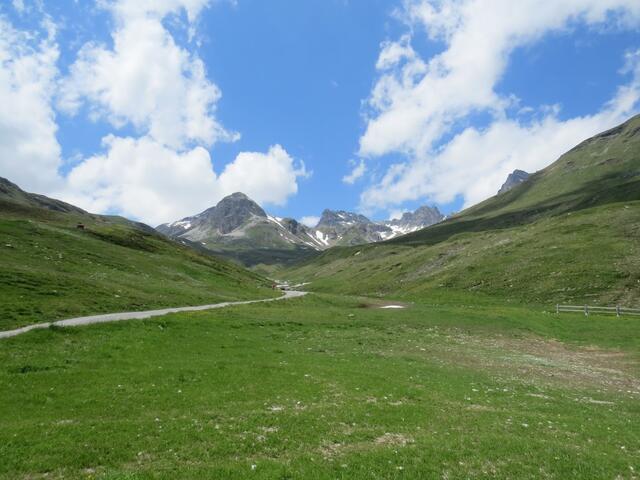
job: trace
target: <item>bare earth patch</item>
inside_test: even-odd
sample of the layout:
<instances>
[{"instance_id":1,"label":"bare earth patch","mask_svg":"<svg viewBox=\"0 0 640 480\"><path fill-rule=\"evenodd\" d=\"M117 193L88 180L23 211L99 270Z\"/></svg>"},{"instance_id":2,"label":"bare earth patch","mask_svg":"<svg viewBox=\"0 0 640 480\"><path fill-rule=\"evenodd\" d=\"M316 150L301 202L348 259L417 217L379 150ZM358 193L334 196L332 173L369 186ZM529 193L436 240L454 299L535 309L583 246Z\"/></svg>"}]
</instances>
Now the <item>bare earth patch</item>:
<instances>
[{"instance_id":1,"label":"bare earth patch","mask_svg":"<svg viewBox=\"0 0 640 480\"><path fill-rule=\"evenodd\" d=\"M603 349L595 347L581 347L571 346L555 340L549 340L531 336L520 338L501 336L471 335L457 330L435 331L429 337L428 342L415 341L415 349L421 356L434 357L449 363L477 369L492 371L506 380L545 385L543 384L573 388L595 388L604 392L613 392L629 395L640 395L640 366L637 360L623 352ZM425 334L415 336L418 339Z\"/></svg>"},{"instance_id":2,"label":"bare earth patch","mask_svg":"<svg viewBox=\"0 0 640 480\"><path fill-rule=\"evenodd\" d=\"M392 447L403 447L409 444L414 442L413 438L401 434L389 433L385 433L385 434L377 438L374 443L377 445Z\"/></svg>"},{"instance_id":3,"label":"bare earth patch","mask_svg":"<svg viewBox=\"0 0 640 480\"><path fill-rule=\"evenodd\" d=\"M353 452L360 451L365 451L377 448L402 448L414 443L414 438L398 433L386 433L376 438L371 442L364 442L364 441L349 443L342 443L336 442L323 444L319 450L321 455L328 460Z\"/></svg>"}]
</instances>

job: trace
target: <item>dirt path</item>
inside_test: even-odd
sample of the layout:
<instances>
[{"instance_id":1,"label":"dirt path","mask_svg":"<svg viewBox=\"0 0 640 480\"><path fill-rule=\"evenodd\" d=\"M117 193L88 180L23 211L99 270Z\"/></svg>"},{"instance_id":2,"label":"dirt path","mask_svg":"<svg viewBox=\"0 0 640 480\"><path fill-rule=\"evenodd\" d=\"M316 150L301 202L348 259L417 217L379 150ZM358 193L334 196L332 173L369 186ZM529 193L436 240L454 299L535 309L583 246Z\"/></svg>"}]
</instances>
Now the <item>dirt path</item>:
<instances>
[{"instance_id":1,"label":"dirt path","mask_svg":"<svg viewBox=\"0 0 640 480\"><path fill-rule=\"evenodd\" d=\"M259 300L228 302L208 305L173 308L168 308L148 311L115 313L81 317L74 318L52 322L35 324L12 330L0 332L0 339L12 337L37 329L46 329L53 325L63 327L80 326L101 323L121 321L137 319L144 319L152 317L181 312L198 311L228 307L229 306L242 305L275 301L282 300L304 296L308 292L294 291L285 291L283 296L279 297Z\"/></svg>"}]
</instances>

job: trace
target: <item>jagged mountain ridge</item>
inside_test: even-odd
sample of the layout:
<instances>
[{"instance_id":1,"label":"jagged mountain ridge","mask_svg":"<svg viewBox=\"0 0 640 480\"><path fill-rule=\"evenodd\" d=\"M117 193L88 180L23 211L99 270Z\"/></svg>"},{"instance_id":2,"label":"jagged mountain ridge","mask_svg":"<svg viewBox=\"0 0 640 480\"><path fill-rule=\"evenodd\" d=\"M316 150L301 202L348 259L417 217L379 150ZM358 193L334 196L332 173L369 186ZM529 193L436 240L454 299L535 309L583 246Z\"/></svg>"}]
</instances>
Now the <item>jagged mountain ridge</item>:
<instances>
[{"instance_id":1,"label":"jagged mountain ridge","mask_svg":"<svg viewBox=\"0 0 640 480\"><path fill-rule=\"evenodd\" d=\"M442 220L444 216L434 207L421 207L413 213L405 213L401 219L387 222L375 222L362 215L345 211L325 210L318 224L314 227L308 227L291 218L280 218L269 214L245 194L238 192L223 198L217 205L198 214L170 223L159 225L156 230L170 237L180 240L195 243L218 253L231 256L251 265L256 259L256 252L260 253L258 260L265 263L288 256L294 259L338 245L353 245L383 241L414 231ZM275 258L268 258L272 253Z\"/></svg>"},{"instance_id":2,"label":"jagged mountain ridge","mask_svg":"<svg viewBox=\"0 0 640 480\"><path fill-rule=\"evenodd\" d=\"M316 234L328 247L337 245L346 246L378 242L390 239L416 231L439 222L445 218L436 207L422 206L414 212L405 212L401 218L383 222L375 222L362 215L344 211L325 210L316 228Z\"/></svg>"}]
</instances>

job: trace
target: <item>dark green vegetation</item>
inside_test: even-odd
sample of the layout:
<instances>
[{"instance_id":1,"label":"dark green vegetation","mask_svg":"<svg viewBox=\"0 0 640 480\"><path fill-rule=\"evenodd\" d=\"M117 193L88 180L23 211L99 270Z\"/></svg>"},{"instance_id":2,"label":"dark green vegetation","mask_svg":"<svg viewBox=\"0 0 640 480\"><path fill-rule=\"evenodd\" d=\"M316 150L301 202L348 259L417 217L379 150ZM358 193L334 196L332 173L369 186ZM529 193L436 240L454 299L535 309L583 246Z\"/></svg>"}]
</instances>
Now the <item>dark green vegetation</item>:
<instances>
[{"instance_id":1,"label":"dark green vegetation","mask_svg":"<svg viewBox=\"0 0 640 480\"><path fill-rule=\"evenodd\" d=\"M229 259L255 271L265 271L269 272L277 270L284 267L289 267L299 262L314 256L318 253L313 249L297 245L292 245L284 247L280 245L275 245L272 247L265 247L257 248L251 245L249 241L240 240L232 243L227 246L218 245L208 250L214 254ZM258 235L260 231L252 231L251 235Z\"/></svg>"},{"instance_id":2,"label":"dark green vegetation","mask_svg":"<svg viewBox=\"0 0 640 480\"><path fill-rule=\"evenodd\" d=\"M152 320L33 332L0 343L0 478L99 479L264 479L477 478L558 479L633 478L640 469L640 323L627 318L562 316L508 307L433 307L417 304L405 310L377 310L366 299L314 295L302 299L199 313L174 315Z\"/></svg>"},{"instance_id":3,"label":"dark green vegetation","mask_svg":"<svg viewBox=\"0 0 640 480\"><path fill-rule=\"evenodd\" d=\"M640 116L622 125L586 141L563 156L556 162L505 194L496 196L442 223L384 243L359 247L332 249L289 272L294 279L313 282L310 288L320 291L353 293L369 295L392 295L415 299L437 297L440 290L489 295L498 301L510 300L535 304L551 304L562 302L625 304L631 306L640 303Z\"/></svg>"},{"instance_id":4,"label":"dark green vegetation","mask_svg":"<svg viewBox=\"0 0 640 480\"><path fill-rule=\"evenodd\" d=\"M241 299L254 299L273 295L264 279L235 265L170 241L149 227L120 218L92 215L65 203L24 192L4 179L0 181L0 330L81 315L148 309L160 307L194 305ZM85 226L84 230L76 228L79 222Z\"/></svg>"}]
</instances>

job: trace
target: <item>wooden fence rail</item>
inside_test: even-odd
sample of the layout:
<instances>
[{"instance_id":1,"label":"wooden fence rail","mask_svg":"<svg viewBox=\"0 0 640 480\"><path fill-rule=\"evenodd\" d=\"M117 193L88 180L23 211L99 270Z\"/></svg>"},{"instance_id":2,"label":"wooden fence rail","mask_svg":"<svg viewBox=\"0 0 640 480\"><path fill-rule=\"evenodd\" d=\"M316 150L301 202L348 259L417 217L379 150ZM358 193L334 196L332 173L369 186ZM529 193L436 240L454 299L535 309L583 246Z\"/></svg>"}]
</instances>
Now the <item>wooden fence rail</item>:
<instances>
[{"instance_id":1,"label":"wooden fence rail","mask_svg":"<svg viewBox=\"0 0 640 480\"><path fill-rule=\"evenodd\" d=\"M614 314L618 317L624 315L640 315L640 308L628 308L619 306L609 307L593 306L585 305L581 306L565 305L556 305L556 313L568 312L575 313L583 313L587 316L592 313L595 314Z\"/></svg>"}]
</instances>

